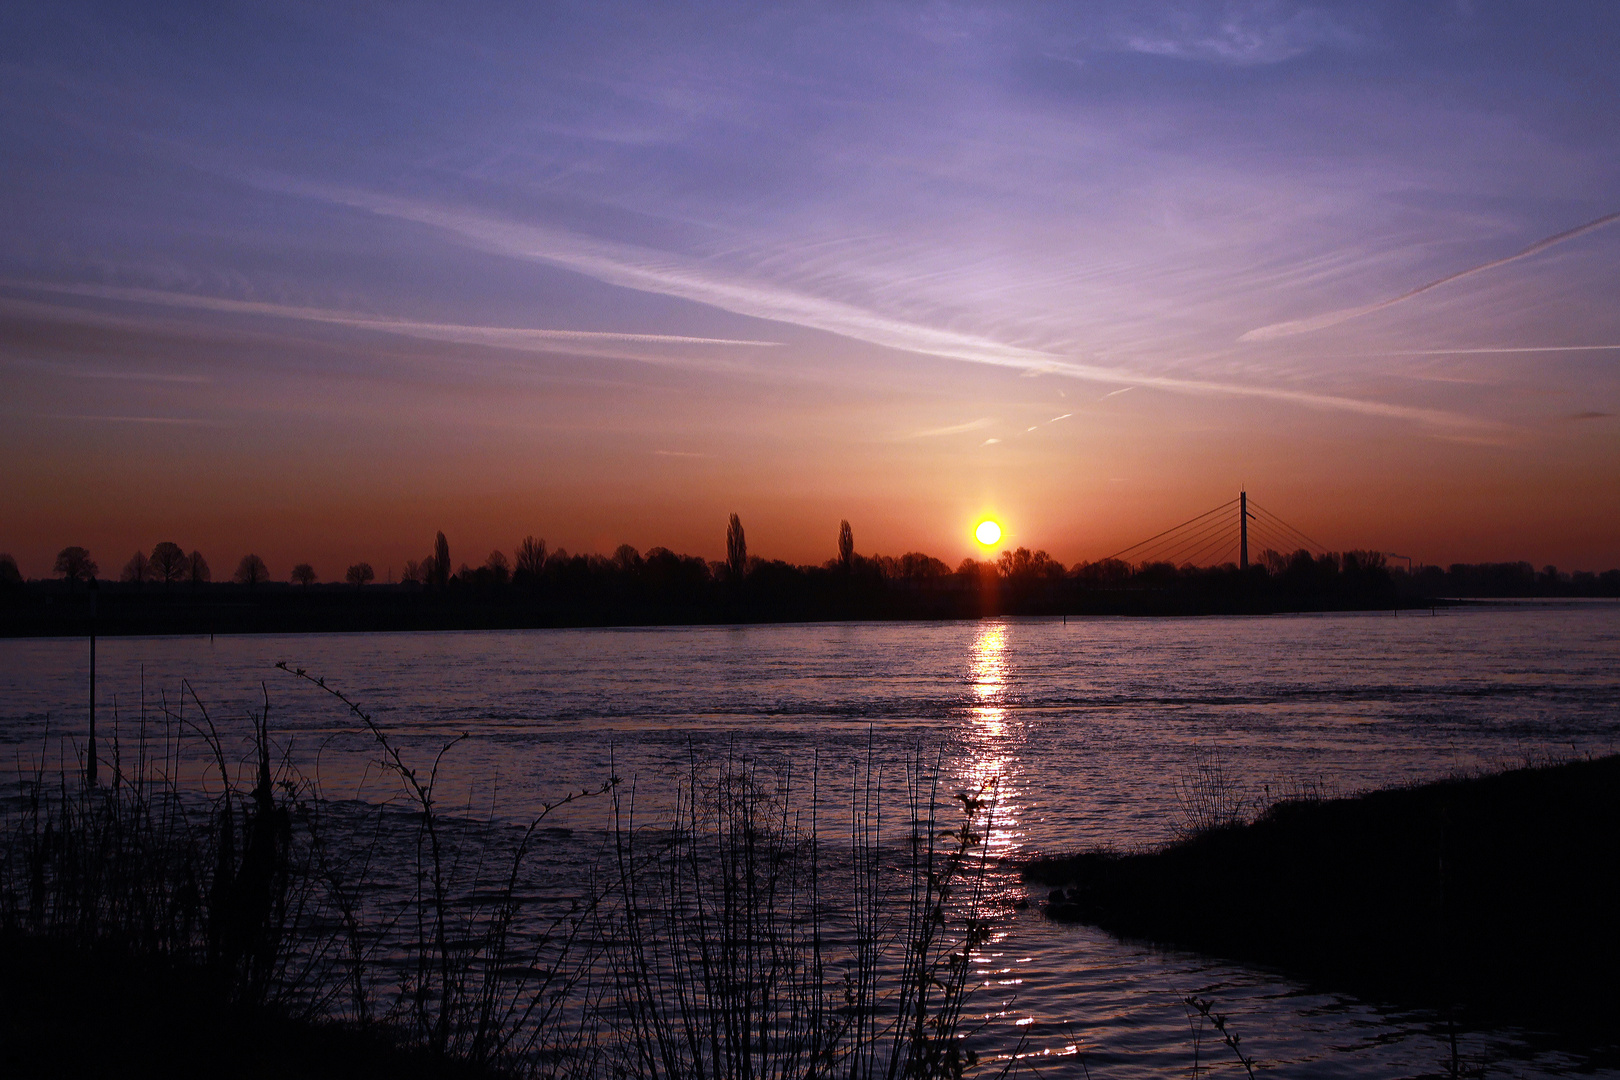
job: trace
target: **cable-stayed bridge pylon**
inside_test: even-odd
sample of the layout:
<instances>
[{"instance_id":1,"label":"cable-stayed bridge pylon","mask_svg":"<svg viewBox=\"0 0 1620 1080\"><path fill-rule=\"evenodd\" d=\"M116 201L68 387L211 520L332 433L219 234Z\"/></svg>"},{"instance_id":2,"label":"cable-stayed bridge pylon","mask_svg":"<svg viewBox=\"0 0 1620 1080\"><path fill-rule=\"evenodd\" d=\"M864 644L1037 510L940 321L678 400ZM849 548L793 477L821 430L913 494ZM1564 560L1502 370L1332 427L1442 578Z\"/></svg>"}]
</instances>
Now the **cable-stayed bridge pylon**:
<instances>
[{"instance_id":1,"label":"cable-stayed bridge pylon","mask_svg":"<svg viewBox=\"0 0 1620 1080\"><path fill-rule=\"evenodd\" d=\"M1180 524L1120 550L1102 561L1119 560L1134 564L1167 563L1178 566L1215 566L1232 563L1247 569L1252 538L1261 545L1261 549L1286 554L1303 549L1314 555L1327 554L1324 546L1254 501L1244 489L1238 496Z\"/></svg>"}]
</instances>

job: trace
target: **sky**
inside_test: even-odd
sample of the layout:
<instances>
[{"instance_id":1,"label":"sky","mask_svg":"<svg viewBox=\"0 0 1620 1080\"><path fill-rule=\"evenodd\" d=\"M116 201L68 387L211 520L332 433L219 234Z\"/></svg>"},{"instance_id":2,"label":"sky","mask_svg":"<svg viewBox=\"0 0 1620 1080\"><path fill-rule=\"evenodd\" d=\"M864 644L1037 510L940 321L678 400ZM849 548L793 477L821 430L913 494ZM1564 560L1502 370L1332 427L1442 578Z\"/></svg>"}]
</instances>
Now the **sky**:
<instances>
[{"instance_id":1,"label":"sky","mask_svg":"<svg viewBox=\"0 0 1620 1080\"><path fill-rule=\"evenodd\" d=\"M362 558L384 579L446 532L456 564L535 535L575 553L656 546L722 558L727 514L740 514L754 555L810 563L832 557L843 518L863 553L975 555L974 523L1001 520L1007 545L1044 549L1063 562L1100 558L1232 498L1239 489L1328 548L1396 551L1424 562L1519 560L1601 570L1620 562L1620 6L1462 3L714 4L89 4L24 0L0 8L0 544L39 577L65 544L88 546L106 574L163 539L203 551L219 576L252 550L280 577L306 560L328 581Z\"/></svg>"}]
</instances>

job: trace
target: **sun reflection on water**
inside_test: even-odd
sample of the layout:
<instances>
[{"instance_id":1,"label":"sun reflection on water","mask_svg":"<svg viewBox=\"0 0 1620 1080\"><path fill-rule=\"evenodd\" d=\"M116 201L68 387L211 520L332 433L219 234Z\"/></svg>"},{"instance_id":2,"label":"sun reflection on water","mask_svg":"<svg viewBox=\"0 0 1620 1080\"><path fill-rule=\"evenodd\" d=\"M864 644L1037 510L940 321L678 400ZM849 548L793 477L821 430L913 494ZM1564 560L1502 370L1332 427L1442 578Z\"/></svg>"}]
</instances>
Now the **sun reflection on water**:
<instances>
[{"instance_id":1,"label":"sun reflection on water","mask_svg":"<svg viewBox=\"0 0 1620 1080\"><path fill-rule=\"evenodd\" d=\"M1004 625L992 623L981 627L973 644L971 671L977 705L973 711L982 734L995 737L1005 735L1005 719L1004 697L1007 671L1005 658L1006 634Z\"/></svg>"},{"instance_id":2,"label":"sun reflection on water","mask_svg":"<svg viewBox=\"0 0 1620 1080\"><path fill-rule=\"evenodd\" d=\"M1013 784L1019 728L1011 719L1007 701L1009 672L1007 659L1008 639L1007 626L998 622L981 623L971 647L969 671L973 694L967 711L971 722L964 735L968 753L963 764L964 779L974 790L989 789L984 793L994 798L986 841L989 854L999 859L1012 855L1020 844L1021 833L1018 827L1019 801Z\"/></svg>"}]
</instances>

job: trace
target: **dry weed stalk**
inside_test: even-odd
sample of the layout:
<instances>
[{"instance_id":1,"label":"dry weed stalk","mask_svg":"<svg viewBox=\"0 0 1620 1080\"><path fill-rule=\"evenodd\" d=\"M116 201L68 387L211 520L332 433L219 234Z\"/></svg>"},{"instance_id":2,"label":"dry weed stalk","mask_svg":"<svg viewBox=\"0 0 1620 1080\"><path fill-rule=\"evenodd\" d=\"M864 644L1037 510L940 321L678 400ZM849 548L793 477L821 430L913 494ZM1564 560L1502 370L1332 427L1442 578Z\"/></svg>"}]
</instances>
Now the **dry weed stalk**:
<instances>
[{"instance_id":1,"label":"dry weed stalk","mask_svg":"<svg viewBox=\"0 0 1620 1080\"><path fill-rule=\"evenodd\" d=\"M133 747L113 732L109 786L92 785L70 742L51 768L49 736L37 759L18 762L14 796L5 800L0 856L0 931L197 974L228 998L293 1016L382 1025L437 1055L529 1075L694 1080L958 1080L978 1066L962 1027L973 953L987 941L984 833L995 787L949 796L940 792L941 761L911 760L903 771L904 821L886 823L881 770L869 759L850 790L848 845L822 837L819 766L811 771L807 802L788 776L730 762L711 770L694 759L673 815L644 828L615 777L547 804L522 829L443 814L435 797L441 763L465 735L447 741L421 771L364 708L321 678L285 663L278 667L333 697L359 722L402 794L379 805L323 798L319 774L303 776L273 736L267 686L236 751L231 726L218 721L189 682L148 712L145 693ZM582 884L570 903L534 899L533 855L547 817L564 804L611 794L614 819L599 880Z\"/></svg>"}]
</instances>

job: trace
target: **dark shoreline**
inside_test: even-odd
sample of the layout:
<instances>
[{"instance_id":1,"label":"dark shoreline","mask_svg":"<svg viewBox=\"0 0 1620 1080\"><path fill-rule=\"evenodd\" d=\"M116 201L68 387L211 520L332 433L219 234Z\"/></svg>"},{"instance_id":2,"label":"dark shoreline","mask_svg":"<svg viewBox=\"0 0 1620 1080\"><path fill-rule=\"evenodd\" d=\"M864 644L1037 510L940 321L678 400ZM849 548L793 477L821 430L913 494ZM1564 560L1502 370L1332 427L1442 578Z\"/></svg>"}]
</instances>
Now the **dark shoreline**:
<instances>
[{"instance_id":1,"label":"dark shoreline","mask_svg":"<svg viewBox=\"0 0 1620 1080\"><path fill-rule=\"evenodd\" d=\"M0 638L228 634L420 631L761 624L844 621L958 621L994 616L1077 617L1167 617L1354 612L1427 612L1455 601L1317 597L1295 598L1266 593L1239 596L1170 590L1107 590L1057 597L948 592L825 599L817 602L776 602L770 597L721 598L709 603L682 605L645 604L606 596L595 602L564 601L514 592L432 591L407 586L335 587L213 586L206 589L104 586L96 592L93 616L89 589L35 588L0 603Z\"/></svg>"},{"instance_id":2,"label":"dark shoreline","mask_svg":"<svg viewBox=\"0 0 1620 1080\"><path fill-rule=\"evenodd\" d=\"M449 573L448 553L408 566L401 582L376 583L368 563L350 567L349 584L317 583L307 563L296 567L292 582L269 580L263 561L248 555L232 581L211 581L199 553L176 560L178 545L160 544L150 559L138 552L119 581L103 580L84 548L65 548L57 562L61 578L22 580L11 557L0 553L0 637L168 635L730 625L762 623L965 620L994 616L1212 616L1419 610L1501 598L1534 599L1620 598L1620 570L1568 574L1523 563L1425 567L1415 574L1389 567L1379 552L1264 554L1258 563L1206 566L1108 559L1065 567L1042 551L1006 550L994 561L965 560L956 569L916 551L900 557L844 555L818 567L757 558L717 564L654 547L644 556L625 544L611 558L551 552L535 541L511 562L495 551L485 566ZM153 566L167 567L161 579L150 576Z\"/></svg>"},{"instance_id":3,"label":"dark shoreline","mask_svg":"<svg viewBox=\"0 0 1620 1080\"><path fill-rule=\"evenodd\" d=\"M103 948L91 950L17 934L0 936L0 1075L18 1077L156 1076L186 1078L238 1077L273 1080L502 1080L504 1073L412 1046L403 1033L379 1023L364 1027L290 1017L271 1006L232 1002L205 970Z\"/></svg>"},{"instance_id":4,"label":"dark shoreline","mask_svg":"<svg viewBox=\"0 0 1620 1080\"><path fill-rule=\"evenodd\" d=\"M1472 1020L1538 1027L1604 1043L1620 1041L1614 982L1620 956L1620 756L1533 767L1334 799L1280 803L1254 823L1215 829L1151 853L1096 852L1036 858L1022 867L1026 879L1057 887L1047 907L1052 918L1087 923L1120 935L1267 965L1312 981L1405 1005L1460 1011Z\"/></svg>"}]
</instances>

